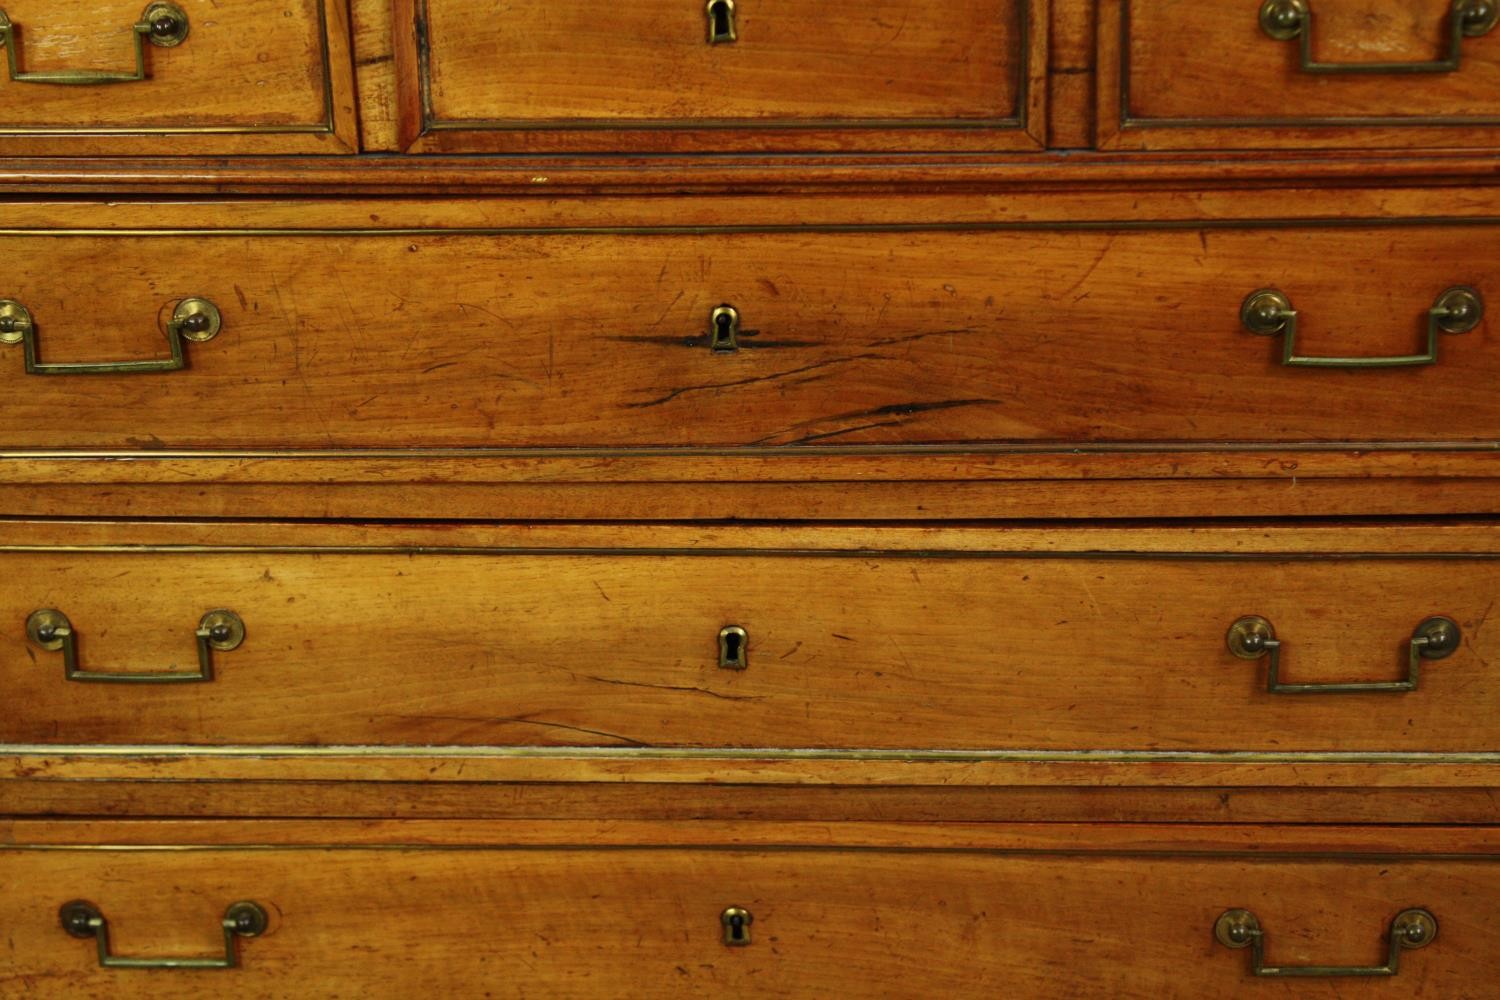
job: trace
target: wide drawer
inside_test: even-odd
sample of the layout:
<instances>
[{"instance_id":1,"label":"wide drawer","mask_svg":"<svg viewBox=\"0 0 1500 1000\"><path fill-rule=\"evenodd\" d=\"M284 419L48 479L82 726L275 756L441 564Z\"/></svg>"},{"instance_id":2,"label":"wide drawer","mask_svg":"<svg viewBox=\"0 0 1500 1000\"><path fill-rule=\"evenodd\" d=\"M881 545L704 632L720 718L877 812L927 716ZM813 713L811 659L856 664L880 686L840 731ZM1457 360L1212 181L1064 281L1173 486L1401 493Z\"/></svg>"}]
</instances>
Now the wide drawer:
<instances>
[{"instance_id":1,"label":"wide drawer","mask_svg":"<svg viewBox=\"0 0 1500 1000\"><path fill-rule=\"evenodd\" d=\"M622 231L606 233L163 232L155 235L13 234L0 237L9 266L0 288L0 443L9 448L238 449L870 446L1008 443L1491 442L1500 436L1500 363L1481 306L1500 292L1500 229L1490 224L1196 229L1133 227L900 231Z\"/></svg>"},{"instance_id":2,"label":"wide drawer","mask_svg":"<svg viewBox=\"0 0 1500 1000\"><path fill-rule=\"evenodd\" d=\"M520 0L499 7L470 0L402 0L395 5L402 141L411 152L623 151L673 151L952 150L1036 149L1041 145L1047 14L1044 0L875 0L838 11L797 0L644 0L608 7Z\"/></svg>"},{"instance_id":3,"label":"wide drawer","mask_svg":"<svg viewBox=\"0 0 1500 1000\"><path fill-rule=\"evenodd\" d=\"M1031 751L1491 752L1500 740L1500 634L1483 626L1500 586L1495 530L1476 526L1433 537L1412 529L1193 531L811 529L533 528L360 529L258 525L104 526L10 523L0 537L0 679L13 707L0 718L0 743L69 746L107 744L602 747L623 751Z\"/></svg>"},{"instance_id":4,"label":"wide drawer","mask_svg":"<svg viewBox=\"0 0 1500 1000\"><path fill-rule=\"evenodd\" d=\"M464 828L462 824L355 829L333 822L312 833L286 824L199 824L187 830L139 828L16 825L0 853L0 912L9 946L0 954L0 987L17 996L40 984L71 997L199 997L222 990L261 997L556 996L701 996L726 990L753 996L995 996L1228 997L1251 992L1274 997L1421 996L1453 1000L1490 996L1496 974L1496 899L1500 881L1491 835L1448 830L1252 831L1258 841L1222 828L1137 829L830 826L826 824L610 824L574 823ZM186 959L233 968L106 968L101 960L151 965ZM114 847L62 838L80 833L118 838ZM244 934L220 929L227 914L239 917Z\"/></svg>"},{"instance_id":5,"label":"wide drawer","mask_svg":"<svg viewBox=\"0 0 1500 1000\"><path fill-rule=\"evenodd\" d=\"M183 154L351 152L354 120L347 8L343 0L257 0L224 4L202 0L106 0L5 0L0 18L0 46L5 50L0 72L0 143L6 155Z\"/></svg>"},{"instance_id":6,"label":"wide drawer","mask_svg":"<svg viewBox=\"0 0 1500 1000\"><path fill-rule=\"evenodd\" d=\"M1107 148L1173 149L1366 148L1494 148L1500 141L1500 42L1495 5L1487 0L1266 0L1264 4L1211 0L1108 0L1100 5L1100 144Z\"/></svg>"}]
</instances>

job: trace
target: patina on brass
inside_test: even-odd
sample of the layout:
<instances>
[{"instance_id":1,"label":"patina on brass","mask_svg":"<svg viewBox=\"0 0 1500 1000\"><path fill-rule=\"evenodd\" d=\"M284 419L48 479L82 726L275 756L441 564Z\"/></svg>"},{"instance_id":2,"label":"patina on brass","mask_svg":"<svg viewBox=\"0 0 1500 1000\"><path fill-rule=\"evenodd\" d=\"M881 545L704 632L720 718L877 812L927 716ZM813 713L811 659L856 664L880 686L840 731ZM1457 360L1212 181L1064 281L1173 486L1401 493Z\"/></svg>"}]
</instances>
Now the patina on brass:
<instances>
[{"instance_id":1,"label":"patina on brass","mask_svg":"<svg viewBox=\"0 0 1500 1000\"><path fill-rule=\"evenodd\" d=\"M734 0L708 0L706 7L708 26L708 41L709 45L732 43L737 40L736 8Z\"/></svg>"},{"instance_id":2,"label":"patina on brass","mask_svg":"<svg viewBox=\"0 0 1500 1000\"><path fill-rule=\"evenodd\" d=\"M1456 72L1460 67L1463 39L1483 36L1493 29L1500 18L1500 5L1494 0L1455 0L1447 16L1446 32L1448 44L1447 54L1436 60L1413 62L1368 62L1338 63L1317 61L1312 54L1312 11L1308 0L1265 0L1260 10L1259 19L1262 32L1278 41L1299 40L1299 68L1304 73L1325 75L1344 74L1403 74Z\"/></svg>"},{"instance_id":3,"label":"patina on brass","mask_svg":"<svg viewBox=\"0 0 1500 1000\"><path fill-rule=\"evenodd\" d=\"M739 350L738 338L740 327L740 314L736 308L725 303L713 309L710 314L707 336L710 348L714 353L732 353Z\"/></svg>"},{"instance_id":4,"label":"patina on brass","mask_svg":"<svg viewBox=\"0 0 1500 1000\"><path fill-rule=\"evenodd\" d=\"M1214 934L1219 943L1231 949L1251 948L1251 971L1257 977L1383 977L1397 975L1402 951L1419 949L1431 943L1437 935L1438 927L1435 917L1426 909L1412 908L1401 912L1392 920L1388 934L1388 949L1385 964L1376 966L1322 966L1318 965L1280 966L1266 965L1264 933L1256 916L1248 909L1231 909L1222 914L1215 923Z\"/></svg>"},{"instance_id":5,"label":"patina on brass","mask_svg":"<svg viewBox=\"0 0 1500 1000\"><path fill-rule=\"evenodd\" d=\"M96 941L99 965L104 968L131 969L227 969L239 967L239 958L235 939L258 937L266 931L269 922L265 909L255 902L241 901L229 905L221 922L224 939L224 955L205 958L133 958L111 954L107 920L96 906L86 901L76 900L64 904L59 911L60 924L67 933L78 938L92 938Z\"/></svg>"},{"instance_id":6,"label":"patina on brass","mask_svg":"<svg viewBox=\"0 0 1500 1000\"><path fill-rule=\"evenodd\" d=\"M214 303L202 297L189 297L178 302L165 329L171 356L160 359L117 362L43 362L38 359L37 328L31 313L22 303L12 299L0 299L0 342L9 344L22 343L26 374L47 375L156 373L180 370L186 366L183 341L205 342L214 338L222 330L222 315Z\"/></svg>"},{"instance_id":7,"label":"patina on brass","mask_svg":"<svg viewBox=\"0 0 1500 1000\"><path fill-rule=\"evenodd\" d=\"M1468 286L1454 286L1442 292L1427 313L1425 352L1420 354L1370 357L1301 356L1297 352L1298 313L1285 293L1273 288L1263 288L1249 294L1242 303L1240 313L1242 325L1251 333L1264 336L1282 335L1283 340L1282 365L1289 366L1336 368L1375 368L1428 365L1438 361L1438 337L1439 333L1460 334L1473 330L1484 317L1483 299L1478 291Z\"/></svg>"},{"instance_id":8,"label":"patina on brass","mask_svg":"<svg viewBox=\"0 0 1500 1000\"><path fill-rule=\"evenodd\" d=\"M146 79L145 43L164 48L176 47L186 40L190 27L187 15L179 6L162 0L157 0L146 7L137 23L132 26L134 46L135 66L133 71L109 71L74 69L25 72L18 69L16 24L0 9L0 45L6 49L6 62L10 80L19 83L74 85L94 85L141 81Z\"/></svg>"},{"instance_id":9,"label":"patina on brass","mask_svg":"<svg viewBox=\"0 0 1500 1000\"><path fill-rule=\"evenodd\" d=\"M221 609L211 610L203 615L195 632L199 668L196 673L173 671L139 672L95 671L80 668L76 635L67 616L57 609L38 609L27 618L26 627L28 638L41 649L49 651L62 651L66 679L70 681L117 683L161 683L206 682L214 679L213 652L231 652L243 643L246 633L242 619L232 611Z\"/></svg>"},{"instance_id":10,"label":"patina on brass","mask_svg":"<svg viewBox=\"0 0 1500 1000\"><path fill-rule=\"evenodd\" d=\"M1407 674L1403 679L1393 681L1286 684L1280 681L1281 641L1276 638L1274 628L1265 617L1251 615L1240 618L1231 625L1226 640L1230 652L1241 659L1254 660L1269 656L1267 675L1267 691L1276 694L1300 694L1413 691L1418 685L1420 664L1424 660L1439 660L1447 657L1457 650L1462 638L1459 626L1451 619L1441 616L1428 617L1417 626L1409 641Z\"/></svg>"},{"instance_id":11,"label":"patina on brass","mask_svg":"<svg viewBox=\"0 0 1500 1000\"><path fill-rule=\"evenodd\" d=\"M721 914L721 923L723 930L723 941L726 946L737 947L747 946L751 943L750 926L753 921L753 915L744 907L732 906L725 909Z\"/></svg>"},{"instance_id":12,"label":"patina on brass","mask_svg":"<svg viewBox=\"0 0 1500 1000\"><path fill-rule=\"evenodd\" d=\"M732 625L721 629L718 636L719 648L719 667L742 670L748 667L747 657L748 633L743 627Z\"/></svg>"}]
</instances>

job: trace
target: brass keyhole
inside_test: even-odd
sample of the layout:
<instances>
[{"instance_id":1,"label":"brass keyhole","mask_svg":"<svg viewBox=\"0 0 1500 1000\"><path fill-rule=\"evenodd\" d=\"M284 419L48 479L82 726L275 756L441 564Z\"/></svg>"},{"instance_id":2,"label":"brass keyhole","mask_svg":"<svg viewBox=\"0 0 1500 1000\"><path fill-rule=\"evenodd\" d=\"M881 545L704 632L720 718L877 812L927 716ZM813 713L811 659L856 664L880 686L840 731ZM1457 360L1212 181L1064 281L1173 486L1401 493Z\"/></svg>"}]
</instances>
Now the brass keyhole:
<instances>
[{"instance_id":1,"label":"brass keyhole","mask_svg":"<svg viewBox=\"0 0 1500 1000\"><path fill-rule=\"evenodd\" d=\"M747 666L747 657L748 635L745 629L739 626L727 626L719 631L719 666L723 668L744 670Z\"/></svg>"},{"instance_id":2,"label":"brass keyhole","mask_svg":"<svg viewBox=\"0 0 1500 1000\"><path fill-rule=\"evenodd\" d=\"M740 325L740 313L732 306L725 304L713 309L710 315L708 337L710 349L716 353L732 353L739 350L738 338Z\"/></svg>"},{"instance_id":3,"label":"brass keyhole","mask_svg":"<svg viewBox=\"0 0 1500 1000\"><path fill-rule=\"evenodd\" d=\"M721 915L721 922L723 929L723 941L726 946L737 947L747 946L751 943L750 926L753 921L753 916L749 911L741 907L732 906L725 909Z\"/></svg>"},{"instance_id":4,"label":"brass keyhole","mask_svg":"<svg viewBox=\"0 0 1500 1000\"><path fill-rule=\"evenodd\" d=\"M735 19L735 0L709 0L706 8L708 20L708 41L711 45L716 44L731 43L737 40L737 33Z\"/></svg>"}]
</instances>

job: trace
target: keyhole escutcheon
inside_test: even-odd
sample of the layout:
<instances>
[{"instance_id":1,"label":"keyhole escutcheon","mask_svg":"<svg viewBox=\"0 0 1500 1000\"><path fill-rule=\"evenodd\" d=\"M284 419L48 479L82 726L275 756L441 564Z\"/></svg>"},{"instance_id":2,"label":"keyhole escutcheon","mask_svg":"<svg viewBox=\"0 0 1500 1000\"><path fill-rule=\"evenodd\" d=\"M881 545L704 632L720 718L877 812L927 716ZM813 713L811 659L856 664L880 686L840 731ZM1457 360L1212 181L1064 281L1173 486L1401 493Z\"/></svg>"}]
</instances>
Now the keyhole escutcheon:
<instances>
[{"instance_id":1,"label":"keyhole escutcheon","mask_svg":"<svg viewBox=\"0 0 1500 1000\"><path fill-rule=\"evenodd\" d=\"M740 314L736 308L725 303L712 310L709 319L708 337L710 349L715 353L733 353L739 350L738 338L740 329Z\"/></svg>"},{"instance_id":2,"label":"keyhole escutcheon","mask_svg":"<svg viewBox=\"0 0 1500 1000\"><path fill-rule=\"evenodd\" d=\"M732 43L737 40L736 13L735 0L709 0L706 6L708 25L708 41L710 45Z\"/></svg>"},{"instance_id":3,"label":"keyhole escutcheon","mask_svg":"<svg viewBox=\"0 0 1500 1000\"><path fill-rule=\"evenodd\" d=\"M748 667L747 657L748 635L744 628L736 625L729 625L719 631L719 667L724 668L742 670Z\"/></svg>"},{"instance_id":4,"label":"keyhole escutcheon","mask_svg":"<svg viewBox=\"0 0 1500 1000\"><path fill-rule=\"evenodd\" d=\"M725 909L720 916L723 930L723 941L726 946L737 947L747 946L751 943L750 926L753 921L753 915L746 909L735 905Z\"/></svg>"}]
</instances>

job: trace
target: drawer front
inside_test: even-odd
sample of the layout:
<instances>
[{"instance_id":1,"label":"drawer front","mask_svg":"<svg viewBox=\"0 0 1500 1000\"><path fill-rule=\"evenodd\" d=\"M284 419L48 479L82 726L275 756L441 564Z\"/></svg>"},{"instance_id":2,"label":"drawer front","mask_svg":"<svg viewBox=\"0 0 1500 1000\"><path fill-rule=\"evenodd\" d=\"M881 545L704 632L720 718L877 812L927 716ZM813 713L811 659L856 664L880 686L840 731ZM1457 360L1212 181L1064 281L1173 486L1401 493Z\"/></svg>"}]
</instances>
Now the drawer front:
<instances>
[{"instance_id":1,"label":"drawer front","mask_svg":"<svg viewBox=\"0 0 1500 1000\"><path fill-rule=\"evenodd\" d=\"M1190 149L1496 147L1500 140L1500 33L1495 27L1495 7L1486 0L1266 0L1265 4L1179 0L1109 0L1101 5L1099 122L1105 148Z\"/></svg>"},{"instance_id":2,"label":"drawer front","mask_svg":"<svg viewBox=\"0 0 1500 1000\"><path fill-rule=\"evenodd\" d=\"M0 345L0 441L5 447L110 449L599 448L1167 443L1494 442L1500 424L1500 358L1479 307L1500 295L1500 229L1484 225L1291 229L647 234L7 236L0 320L11 324ZM1246 327L1242 305L1257 291L1272 290L1269 326ZM1472 289L1465 323L1433 314L1455 285ZM199 298L214 304L223 328L211 335ZM128 366L105 373L68 367L91 363Z\"/></svg>"},{"instance_id":3,"label":"drawer front","mask_svg":"<svg viewBox=\"0 0 1500 1000\"><path fill-rule=\"evenodd\" d=\"M1494 550L1431 556L1294 552L1254 557L1204 550L1184 531L1181 554L1111 552L1007 553L1002 538L979 532L962 551L880 549L878 532L855 550L829 532L824 550L719 547L676 549L319 547L310 528L306 547L184 550L7 547L0 560L0 671L13 708L0 717L0 742L23 744L357 745L552 746L697 749L987 751L1490 752L1500 741L1500 634L1482 626L1500 586Z\"/></svg>"},{"instance_id":4,"label":"drawer front","mask_svg":"<svg viewBox=\"0 0 1500 1000\"><path fill-rule=\"evenodd\" d=\"M1353 972L1364 970L1358 996L1476 998L1490 995L1497 974L1495 904L1500 875L1493 857L1256 857L1245 851L1202 857L1159 851L1140 854L829 848L677 848L649 844L596 850L538 847L523 849L98 848L0 851L0 909L9 945L0 956L0 985L15 996L40 982L71 997L201 997L220 986L260 997L557 996L699 997L726 989L756 996L1007 996L1220 997L1348 997ZM96 926L80 919L77 937L64 930L59 913L78 900L108 931L107 956L146 963L188 959L238 963L226 970L101 968ZM255 903L266 913L266 929L256 936L224 935L219 926L232 904ZM1215 927L1227 912L1259 929L1259 947L1233 948L1216 942ZM1320 966L1339 975L1255 978L1257 956L1262 967ZM739 943L726 944L725 916L740 919ZM1400 848L1409 850L1410 833L1379 830ZM1393 929L1416 928L1407 944L1392 944Z\"/></svg>"},{"instance_id":5,"label":"drawer front","mask_svg":"<svg viewBox=\"0 0 1500 1000\"><path fill-rule=\"evenodd\" d=\"M89 0L5 0L0 27L4 64L0 66L0 134L6 155L289 153L349 153L353 147L352 70L348 49L348 20L345 0L246 0L229 5L197 0Z\"/></svg>"},{"instance_id":6,"label":"drawer front","mask_svg":"<svg viewBox=\"0 0 1500 1000\"><path fill-rule=\"evenodd\" d=\"M398 6L398 56L404 60L402 107L417 118L402 123L412 152L944 150L1035 149L1041 145L1047 18L1043 0L876 0L838 11L796 0L646 0L610 7L517 0L496 8L470 0L406 0Z\"/></svg>"}]
</instances>

